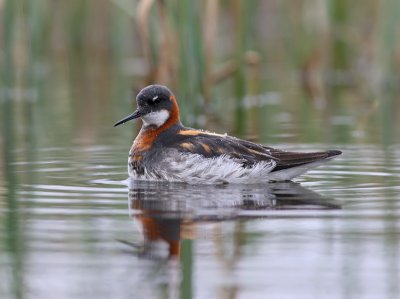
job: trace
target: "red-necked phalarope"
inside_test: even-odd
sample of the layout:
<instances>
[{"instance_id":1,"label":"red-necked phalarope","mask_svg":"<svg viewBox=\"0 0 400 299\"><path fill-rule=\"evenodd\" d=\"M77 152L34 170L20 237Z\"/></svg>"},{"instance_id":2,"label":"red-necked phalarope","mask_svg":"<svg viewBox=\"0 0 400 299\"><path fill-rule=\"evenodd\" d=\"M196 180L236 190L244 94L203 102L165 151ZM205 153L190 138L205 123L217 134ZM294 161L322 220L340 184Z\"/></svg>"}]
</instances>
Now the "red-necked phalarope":
<instances>
[{"instance_id":1,"label":"red-necked phalarope","mask_svg":"<svg viewBox=\"0 0 400 299\"><path fill-rule=\"evenodd\" d=\"M137 103L137 110L113 126L117 126L126 122L140 117L144 123L129 152L128 167L129 176L135 179L160 180L192 183L256 183L272 181L283 181L290 180L323 163L341 154L341 151L334 150L306 153L285 151L276 149L222 134L184 127L180 121L179 108L175 96L167 87L159 85L150 85L141 90L136 99Z\"/></svg>"}]
</instances>

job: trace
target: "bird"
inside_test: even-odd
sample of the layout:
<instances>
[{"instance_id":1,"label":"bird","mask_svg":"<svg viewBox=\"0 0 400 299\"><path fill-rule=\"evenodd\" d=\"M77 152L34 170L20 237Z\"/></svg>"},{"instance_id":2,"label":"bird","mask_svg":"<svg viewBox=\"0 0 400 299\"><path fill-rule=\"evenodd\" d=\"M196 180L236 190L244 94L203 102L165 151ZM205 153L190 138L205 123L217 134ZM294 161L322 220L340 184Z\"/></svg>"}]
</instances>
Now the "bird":
<instances>
[{"instance_id":1,"label":"bird","mask_svg":"<svg viewBox=\"0 0 400 299\"><path fill-rule=\"evenodd\" d=\"M131 114L114 124L115 127L134 119L141 118L142 126L137 136L134 140L128 156L128 173L130 178L138 180L181 182L192 184L224 184L229 183L252 184L282 181L289 181L311 169L324 163L342 154L340 150L333 150L314 152L308 152L286 151L248 141L224 134L215 133L210 131L185 127L180 120L180 113L177 99L168 87L162 85L154 84L143 88L136 96L137 109Z\"/></svg>"}]
</instances>

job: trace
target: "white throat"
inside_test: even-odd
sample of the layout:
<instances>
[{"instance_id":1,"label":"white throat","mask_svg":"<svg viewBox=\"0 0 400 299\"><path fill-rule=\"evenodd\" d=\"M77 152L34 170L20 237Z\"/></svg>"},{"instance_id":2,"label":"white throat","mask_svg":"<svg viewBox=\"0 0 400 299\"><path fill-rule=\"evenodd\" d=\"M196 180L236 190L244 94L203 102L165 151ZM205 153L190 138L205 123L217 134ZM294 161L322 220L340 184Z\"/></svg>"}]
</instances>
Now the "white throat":
<instances>
[{"instance_id":1,"label":"white throat","mask_svg":"<svg viewBox=\"0 0 400 299\"><path fill-rule=\"evenodd\" d=\"M154 125L158 127L162 126L165 122L169 119L170 115L169 111L165 110L159 110L161 111L152 112L145 115L141 117L143 122L144 127L145 126L149 126Z\"/></svg>"}]
</instances>

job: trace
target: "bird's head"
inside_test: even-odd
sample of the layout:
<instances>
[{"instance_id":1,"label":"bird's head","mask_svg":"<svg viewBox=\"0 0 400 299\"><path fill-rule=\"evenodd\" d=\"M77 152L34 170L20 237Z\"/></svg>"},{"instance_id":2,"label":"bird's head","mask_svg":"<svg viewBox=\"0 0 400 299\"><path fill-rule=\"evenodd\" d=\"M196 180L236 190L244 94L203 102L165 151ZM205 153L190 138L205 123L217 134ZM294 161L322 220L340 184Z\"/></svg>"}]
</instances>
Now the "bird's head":
<instances>
[{"instance_id":1,"label":"bird's head","mask_svg":"<svg viewBox=\"0 0 400 299\"><path fill-rule=\"evenodd\" d=\"M141 118L143 122L143 127L154 127L158 128L168 123L175 124L173 123L179 122L179 109L174 95L167 87L160 85L151 85L142 89L136 97L137 109L130 115L117 122L114 127L137 118Z\"/></svg>"}]
</instances>

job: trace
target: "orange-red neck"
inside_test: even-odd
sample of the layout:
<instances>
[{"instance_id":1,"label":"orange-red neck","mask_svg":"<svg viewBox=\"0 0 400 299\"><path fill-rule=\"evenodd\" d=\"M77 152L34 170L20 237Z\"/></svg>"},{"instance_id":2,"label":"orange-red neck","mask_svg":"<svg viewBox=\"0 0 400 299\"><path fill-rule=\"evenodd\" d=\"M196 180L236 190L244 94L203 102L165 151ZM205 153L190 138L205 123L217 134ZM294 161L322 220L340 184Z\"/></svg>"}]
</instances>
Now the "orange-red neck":
<instances>
[{"instance_id":1,"label":"orange-red neck","mask_svg":"<svg viewBox=\"0 0 400 299\"><path fill-rule=\"evenodd\" d=\"M174 125L179 123L180 121L179 107L175 98L172 94L170 100L173 106L173 108L170 113L170 115L168 119L162 126L158 127L149 126L147 127L142 127L138 135L135 140L132 148L134 152L141 152L146 150L150 148L155 140L159 135L161 133L166 130L170 128Z\"/></svg>"}]
</instances>

